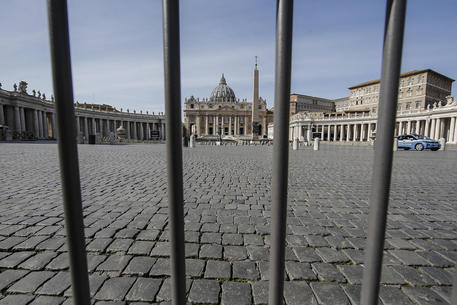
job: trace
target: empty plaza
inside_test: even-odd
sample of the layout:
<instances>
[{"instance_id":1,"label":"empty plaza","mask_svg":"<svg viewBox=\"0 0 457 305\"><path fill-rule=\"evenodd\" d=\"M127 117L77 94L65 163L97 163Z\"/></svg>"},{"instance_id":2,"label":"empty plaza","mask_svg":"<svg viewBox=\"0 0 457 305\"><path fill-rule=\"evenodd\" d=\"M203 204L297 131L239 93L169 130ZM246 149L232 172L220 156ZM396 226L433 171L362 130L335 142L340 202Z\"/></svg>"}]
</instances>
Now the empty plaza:
<instances>
[{"instance_id":1,"label":"empty plaza","mask_svg":"<svg viewBox=\"0 0 457 305\"><path fill-rule=\"evenodd\" d=\"M264 304L268 303L269 254L271 223L271 186L272 146L241 146L200 146L183 149L186 268L188 301L193 304ZM91 298L95 304L171 304L168 221L166 150L164 144L134 145L78 145ZM318 152L304 146L297 151L290 150L289 169L289 187L284 298L286 304L359 304L362 277L374 149L370 146L323 145ZM448 304L457 260L457 155L455 150L433 152L395 151L379 304ZM72 304L58 157L56 144L0 143L0 304Z\"/></svg>"}]
</instances>

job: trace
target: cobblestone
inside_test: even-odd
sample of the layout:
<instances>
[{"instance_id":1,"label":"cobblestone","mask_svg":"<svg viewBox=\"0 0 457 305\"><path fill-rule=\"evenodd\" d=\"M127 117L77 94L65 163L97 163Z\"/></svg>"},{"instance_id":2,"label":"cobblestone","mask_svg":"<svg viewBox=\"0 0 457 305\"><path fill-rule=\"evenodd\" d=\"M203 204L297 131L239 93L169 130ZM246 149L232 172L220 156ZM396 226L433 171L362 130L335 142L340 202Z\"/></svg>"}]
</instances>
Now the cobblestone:
<instances>
[{"instance_id":1,"label":"cobblestone","mask_svg":"<svg viewBox=\"0 0 457 305\"><path fill-rule=\"evenodd\" d=\"M269 257L271 220L271 147L236 146L198 146L193 149L184 149L185 246L188 301L192 303L264 304L268 302ZM165 145L79 145L79 154L89 278L92 298L95 304L169 304L171 296L170 285L170 262L166 158ZM290 163L284 297L286 304L358 304L360 296L373 156L373 149L361 147L324 146L318 153L306 148L290 152ZM395 151L380 294L383 304L448 304L457 260L457 191L454 186L457 179L455 150L432 152ZM0 305L72 304L69 269L56 144L9 144L0 144L0 167L5 178L0 185Z\"/></svg>"}]
</instances>

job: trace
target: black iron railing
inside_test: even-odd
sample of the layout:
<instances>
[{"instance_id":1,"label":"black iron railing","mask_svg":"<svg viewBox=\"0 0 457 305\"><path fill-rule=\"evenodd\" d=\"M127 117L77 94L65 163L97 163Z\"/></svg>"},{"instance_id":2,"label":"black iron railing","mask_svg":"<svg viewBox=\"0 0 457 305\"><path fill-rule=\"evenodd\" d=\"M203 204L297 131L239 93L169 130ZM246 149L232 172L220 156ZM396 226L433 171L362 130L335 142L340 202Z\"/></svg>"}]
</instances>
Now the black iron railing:
<instances>
[{"instance_id":1,"label":"black iron railing","mask_svg":"<svg viewBox=\"0 0 457 305\"><path fill-rule=\"evenodd\" d=\"M90 304L81 197L72 86L67 9L66 0L48 0L49 29L54 90L57 116L59 153L65 211L65 219L70 256L73 296L75 304L82 305ZM369 226L361 300L362 305L377 304L379 290L391 176L393 152L393 140L405 18L406 0L388 0L387 5L379 109L377 142L374 162L370 205ZM163 0L163 38L164 56L167 147L168 189L171 254L172 299L174 304L185 304L186 300L185 276L182 151L180 64L179 0ZM277 0L277 13L275 81L275 102L272 195L272 238L270 262L270 281L269 300L270 304L282 304L284 280L285 241L287 213L289 101L291 75L293 0ZM454 296L457 291L454 286Z\"/></svg>"}]
</instances>

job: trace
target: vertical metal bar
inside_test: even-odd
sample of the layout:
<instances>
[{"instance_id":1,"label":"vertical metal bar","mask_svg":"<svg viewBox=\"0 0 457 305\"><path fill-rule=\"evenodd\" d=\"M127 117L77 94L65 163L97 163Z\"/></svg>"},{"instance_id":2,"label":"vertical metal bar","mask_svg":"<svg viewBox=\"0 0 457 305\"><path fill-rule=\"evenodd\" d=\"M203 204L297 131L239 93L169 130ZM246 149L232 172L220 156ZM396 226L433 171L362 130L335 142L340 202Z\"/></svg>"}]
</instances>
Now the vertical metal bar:
<instances>
[{"instance_id":1,"label":"vertical metal bar","mask_svg":"<svg viewBox=\"0 0 457 305\"><path fill-rule=\"evenodd\" d=\"M182 143L181 110L180 64L179 8L179 0L163 0L163 32L164 64L166 116L168 187L168 197L169 215L171 251L172 285L172 296L173 304L185 304L186 283L185 280L185 264L183 200Z\"/></svg>"},{"instance_id":2,"label":"vertical metal bar","mask_svg":"<svg viewBox=\"0 0 457 305\"><path fill-rule=\"evenodd\" d=\"M388 0L387 2L381 82L379 105L378 130L374 160L370 204L368 236L365 255L365 265L361 298L361 305L367 305L377 304L381 271L388 205L391 177L393 153L393 142L396 114L398 91L401 63L406 5L406 0Z\"/></svg>"},{"instance_id":3,"label":"vertical metal bar","mask_svg":"<svg viewBox=\"0 0 457 305\"><path fill-rule=\"evenodd\" d=\"M453 305L457 305L457 269L454 270L453 285L451 299L453 303L451 304Z\"/></svg>"},{"instance_id":4,"label":"vertical metal bar","mask_svg":"<svg viewBox=\"0 0 457 305\"><path fill-rule=\"evenodd\" d=\"M80 183L78 156L76 142L76 124L74 111L69 38L67 7L67 0L48 0L48 17L52 70L57 119L58 145L61 177L63 192L65 220L68 247L70 252L70 265L74 303L80 305L90 305L89 284L87 270L87 261L85 247L84 229Z\"/></svg>"},{"instance_id":5,"label":"vertical metal bar","mask_svg":"<svg viewBox=\"0 0 457 305\"><path fill-rule=\"evenodd\" d=\"M289 142L288 138L289 126L289 108L291 73L292 41L293 9L293 0L277 0L276 41L275 84L275 101L273 161L272 170L272 243L270 253L270 272L269 295L269 304L282 304L283 294L284 278L285 241L287 210L288 164Z\"/></svg>"}]
</instances>

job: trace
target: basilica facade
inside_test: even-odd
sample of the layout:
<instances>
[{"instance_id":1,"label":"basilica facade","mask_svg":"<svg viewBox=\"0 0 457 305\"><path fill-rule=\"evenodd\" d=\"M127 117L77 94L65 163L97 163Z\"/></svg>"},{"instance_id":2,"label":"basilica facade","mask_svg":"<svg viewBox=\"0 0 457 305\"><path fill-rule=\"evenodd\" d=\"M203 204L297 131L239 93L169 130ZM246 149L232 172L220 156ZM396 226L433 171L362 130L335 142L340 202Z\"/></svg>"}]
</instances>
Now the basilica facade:
<instances>
[{"instance_id":1,"label":"basilica facade","mask_svg":"<svg viewBox=\"0 0 457 305\"><path fill-rule=\"evenodd\" d=\"M188 137L193 134L200 138L205 138L209 139L213 138L238 139L256 139L266 137L268 124L273 121L273 113L267 109L267 101L259 96L259 88L258 84L259 74L256 64L254 71L253 102L248 102L247 99L241 99L237 98L234 91L227 83L223 73L218 85L214 88L209 98L200 99L193 96L185 99L184 108L184 121L185 133Z\"/></svg>"}]
</instances>

